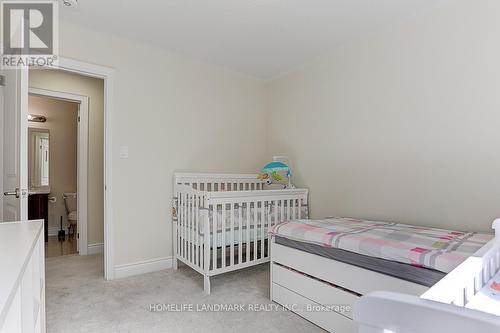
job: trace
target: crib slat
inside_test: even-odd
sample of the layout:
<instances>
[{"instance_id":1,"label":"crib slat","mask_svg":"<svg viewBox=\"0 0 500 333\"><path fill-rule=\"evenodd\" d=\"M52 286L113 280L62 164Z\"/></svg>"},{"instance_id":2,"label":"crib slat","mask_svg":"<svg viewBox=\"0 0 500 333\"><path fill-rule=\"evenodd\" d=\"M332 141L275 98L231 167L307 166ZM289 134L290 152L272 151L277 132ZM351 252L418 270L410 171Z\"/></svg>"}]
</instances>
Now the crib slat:
<instances>
[{"instance_id":1,"label":"crib slat","mask_svg":"<svg viewBox=\"0 0 500 333\"><path fill-rule=\"evenodd\" d=\"M190 261L193 262L194 262L194 218L195 220L194 211L194 201L195 196L193 195L191 195L190 206L190 211L191 219L190 217L191 222L190 231L190 250L191 252L190 257Z\"/></svg>"},{"instance_id":2,"label":"crib slat","mask_svg":"<svg viewBox=\"0 0 500 333\"><path fill-rule=\"evenodd\" d=\"M182 192L180 197L181 199L180 204L181 202L181 215L180 213L181 219L181 257L184 258L184 196L185 194L183 193Z\"/></svg>"},{"instance_id":3,"label":"crib slat","mask_svg":"<svg viewBox=\"0 0 500 333\"><path fill-rule=\"evenodd\" d=\"M189 194L186 194L185 208L186 212L186 237L185 236L186 251L185 256L188 261L189 259L189 243L190 231L190 227L189 223L190 223L189 204Z\"/></svg>"},{"instance_id":4,"label":"crib slat","mask_svg":"<svg viewBox=\"0 0 500 333\"><path fill-rule=\"evenodd\" d=\"M179 206L180 208L179 199L179 192L176 192L176 196L177 200L176 207L175 206L177 218L176 225L177 223L176 231L174 237L176 237L176 246L174 250L176 251L176 254L178 257L179 253L179 226Z\"/></svg>"},{"instance_id":5,"label":"crib slat","mask_svg":"<svg viewBox=\"0 0 500 333\"><path fill-rule=\"evenodd\" d=\"M197 228L196 232L197 238L197 244L198 262L198 266L203 269L203 263L204 259L203 250L203 239L200 235L201 226L203 222L203 220L200 215L200 207L204 208L204 205L202 201L203 200L203 196L198 196L197 209L196 215L197 217ZM203 187L203 184L199 185Z\"/></svg>"},{"instance_id":6,"label":"crib slat","mask_svg":"<svg viewBox=\"0 0 500 333\"><path fill-rule=\"evenodd\" d=\"M187 258L187 193L184 194L183 205L183 214L184 226L183 231L184 229L183 240L183 257L186 258Z\"/></svg>"},{"instance_id":7,"label":"crib slat","mask_svg":"<svg viewBox=\"0 0 500 333\"><path fill-rule=\"evenodd\" d=\"M201 221L199 212L199 208L201 204L201 196L198 195L196 201L195 213L196 219L195 239L196 245L196 261L198 266L201 267L201 261L200 242L201 242L200 237L200 227Z\"/></svg>"},{"instance_id":8,"label":"crib slat","mask_svg":"<svg viewBox=\"0 0 500 333\"><path fill-rule=\"evenodd\" d=\"M188 216L187 218L188 226L187 230L188 234L187 240L188 246L187 257L188 261L192 262L192 256L191 258L192 252L192 195L188 195L188 199L187 203L188 205L187 210Z\"/></svg>"},{"instance_id":9,"label":"crib slat","mask_svg":"<svg viewBox=\"0 0 500 333\"><path fill-rule=\"evenodd\" d=\"M263 201L262 203L261 220L259 221L261 230L260 229L261 243L261 249L260 258L263 258L264 254L264 233L266 218L268 214L266 214L267 208L266 210L265 203L267 203ZM270 202L266 202L269 204L270 204Z\"/></svg>"},{"instance_id":10,"label":"crib slat","mask_svg":"<svg viewBox=\"0 0 500 333\"><path fill-rule=\"evenodd\" d=\"M272 204L269 211L270 215L270 222L268 226L265 231L267 234L267 229L271 226L278 222L278 211L279 207L278 202L279 201L275 200L271 202Z\"/></svg>"},{"instance_id":11,"label":"crib slat","mask_svg":"<svg viewBox=\"0 0 500 333\"><path fill-rule=\"evenodd\" d=\"M190 231L190 256L190 261L193 262L194 262L194 197L196 196L192 195L191 194L190 207L190 213L191 217L190 218L191 222Z\"/></svg>"},{"instance_id":12,"label":"crib slat","mask_svg":"<svg viewBox=\"0 0 500 333\"><path fill-rule=\"evenodd\" d=\"M218 205L212 205L212 263L213 269L214 269L218 268L217 257L217 226L218 220L217 222L218 216Z\"/></svg>"},{"instance_id":13,"label":"crib slat","mask_svg":"<svg viewBox=\"0 0 500 333\"><path fill-rule=\"evenodd\" d=\"M195 265L199 266L199 196L195 195L194 217L194 234L195 252L194 261ZM198 182L198 186L200 186L199 184Z\"/></svg>"},{"instance_id":14,"label":"crib slat","mask_svg":"<svg viewBox=\"0 0 500 333\"><path fill-rule=\"evenodd\" d=\"M246 249L245 262L246 262L250 261L250 244L251 246L250 237L250 218L251 208L251 204L250 202L246 202Z\"/></svg>"},{"instance_id":15,"label":"crib slat","mask_svg":"<svg viewBox=\"0 0 500 333\"><path fill-rule=\"evenodd\" d=\"M281 200L280 218L278 221L275 221L275 224L282 222L285 220L285 201L287 208L286 206L287 215L289 215L290 211L290 207L289 202L291 201L287 200Z\"/></svg>"},{"instance_id":16,"label":"crib slat","mask_svg":"<svg viewBox=\"0 0 500 333\"><path fill-rule=\"evenodd\" d=\"M183 213L183 226L182 245L183 243L182 250L182 257L185 258L186 250L186 240L185 242L186 236L186 218L185 220L186 214L186 193L185 193L182 195L183 199L182 209Z\"/></svg>"},{"instance_id":17,"label":"crib slat","mask_svg":"<svg viewBox=\"0 0 500 333\"><path fill-rule=\"evenodd\" d=\"M185 202L185 225L186 223L185 230L185 257L188 261L189 259L189 238L190 234L189 231L190 225L189 227L190 219L189 221L190 216L189 211L189 195L190 194L186 193Z\"/></svg>"},{"instance_id":18,"label":"crib slat","mask_svg":"<svg viewBox=\"0 0 500 333\"><path fill-rule=\"evenodd\" d=\"M191 195L190 208L190 212L191 216L190 221L191 219L190 234L190 250L191 252L190 257L190 261L193 262L194 262L194 200L195 196L193 195Z\"/></svg>"},{"instance_id":19,"label":"crib slat","mask_svg":"<svg viewBox=\"0 0 500 333\"><path fill-rule=\"evenodd\" d=\"M296 200L298 201L298 217L299 219L306 218L302 216L302 200L300 199Z\"/></svg>"},{"instance_id":20,"label":"crib slat","mask_svg":"<svg viewBox=\"0 0 500 333\"><path fill-rule=\"evenodd\" d=\"M225 238L226 230L226 205L222 203L222 208L221 235L221 248L222 264L222 268L226 267L226 242Z\"/></svg>"},{"instance_id":21,"label":"crib slat","mask_svg":"<svg viewBox=\"0 0 500 333\"><path fill-rule=\"evenodd\" d=\"M179 246L179 256L182 257L182 251L183 243L182 245L183 225L183 193L179 193L178 200L178 211L179 237L178 248Z\"/></svg>"},{"instance_id":22,"label":"crib slat","mask_svg":"<svg viewBox=\"0 0 500 333\"><path fill-rule=\"evenodd\" d=\"M243 203L241 202L237 204L239 205L238 214L238 238L238 264L241 264L242 262L242 229L243 225L242 221L243 207Z\"/></svg>"},{"instance_id":23,"label":"crib slat","mask_svg":"<svg viewBox=\"0 0 500 333\"><path fill-rule=\"evenodd\" d=\"M292 213L291 209L292 201L293 200L286 200L286 205L287 205L286 209L286 213L284 213L280 222L282 222L286 220L290 221L290 217Z\"/></svg>"},{"instance_id":24,"label":"crib slat","mask_svg":"<svg viewBox=\"0 0 500 333\"><path fill-rule=\"evenodd\" d=\"M258 201L255 201L254 204L254 218L253 223L254 233L254 237L253 241L254 247L253 259L254 261L257 260L257 250L258 236L257 232L258 222ZM259 202L261 203L262 206L263 204L263 202Z\"/></svg>"},{"instance_id":25,"label":"crib slat","mask_svg":"<svg viewBox=\"0 0 500 333\"><path fill-rule=\"evenodd\" d=\"M466 304L471 300L474 295L474 279L470 279L465 287L464 304Z\"/></svg>"},{"instance_id":26,"label":"crib slat","mask_svg":"<svg viewBox=\"0 0 500 333\"><path fill-rule=\"evenodd\" d=\"M231 203L231 207L230 214L231 212L230 223L230 242L231 240L230 247L230 266L234 266L234 245L235 241L234 237L235 233L235 220L234 222L235 216L235 203Z\"/></svg>"}]
</instances>

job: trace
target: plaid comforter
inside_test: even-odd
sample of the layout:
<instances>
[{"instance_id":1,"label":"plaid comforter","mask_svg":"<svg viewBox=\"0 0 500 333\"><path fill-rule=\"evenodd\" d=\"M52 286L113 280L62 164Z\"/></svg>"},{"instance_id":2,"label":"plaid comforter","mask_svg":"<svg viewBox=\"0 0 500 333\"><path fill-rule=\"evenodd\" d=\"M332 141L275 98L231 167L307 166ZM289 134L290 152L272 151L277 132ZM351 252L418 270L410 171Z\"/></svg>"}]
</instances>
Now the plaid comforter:
<instances>
[{"instance_id":1,"label":"plaid comforter","mask_svg":"<svg viewBox=\"0 0 500 333\"><path fill-rule=\"evenodd\" d=\"M371 221L347 218L329 218L322 220L298 220L281 223L270 228L270 234L298 241L320 245L326 247L333 247L365 255L433 269L448 273L492 239L492 235L469 232L463 232L393 223Z\"/></svg>"}]
</instances>

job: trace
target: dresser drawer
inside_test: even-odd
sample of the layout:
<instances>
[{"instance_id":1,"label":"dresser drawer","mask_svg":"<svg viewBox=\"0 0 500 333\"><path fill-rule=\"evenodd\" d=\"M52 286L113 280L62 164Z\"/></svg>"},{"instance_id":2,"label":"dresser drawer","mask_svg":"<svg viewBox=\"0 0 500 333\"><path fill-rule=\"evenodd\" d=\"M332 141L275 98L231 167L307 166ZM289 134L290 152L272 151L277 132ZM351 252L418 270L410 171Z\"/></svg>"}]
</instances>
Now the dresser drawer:
<instances>
[{"instance_id":1,"label":"dresser drawer","mask_svg":"<svg viewBox=\"0 0 500 333\"><path fill-rule=\"evenodd\" d=\"M352 320L342 315L332 311L313 311L307 310L307 306L318 306L318 304L305 297L277 284L273 284L272 290L273 296L272 294L273 301L286 307L295 313L318 326L330 332L339 333L357 333L358 331L356 323Z\"/></svg>"},{"instance_id":2,"label":"dresser drawer","mask_svg":"<svg viewBox=\"0 0 500 333\"><path fill-rule=\"evenodd\" d=\"M337 288L329 284L284 267L277 264L273 264L272 271L272 275L273 283L279 285L296 293L318 304L326 306L336 312L348 318L352 319L352 307L359 297L356 295L347 291Z\"/></svg>"}]
</instances>

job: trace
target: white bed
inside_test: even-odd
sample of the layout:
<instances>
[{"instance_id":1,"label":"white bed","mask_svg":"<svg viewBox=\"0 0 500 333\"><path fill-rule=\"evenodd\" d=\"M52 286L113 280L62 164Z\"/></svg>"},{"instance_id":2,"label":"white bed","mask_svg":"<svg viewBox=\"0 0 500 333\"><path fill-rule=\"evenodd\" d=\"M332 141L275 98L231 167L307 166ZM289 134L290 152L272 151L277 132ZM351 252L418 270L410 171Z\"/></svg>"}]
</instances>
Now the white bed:
<instances>
[{"instance_id":1,"label":"white bed","mask_svg":"<svg viewBox=\"0 0 500 333\"><path fill-rule=\"evenodd\" d=\"M455 333L484 332L500 332L500 291L498 284L500 280L500 218L493 223L496 237L448 274L440 281L419 297L400 293L378 292L367 295L361 298L356 307L355 318L359 324L361 333L432 333L451 332ZM491 290L492 283L496 283L497 290Z\"/></svg>"},{"instance_id":2,"label":"white bed","mask_svg":"<svg viewBox=\"0 0 500 333\"><path fill-rule=\"evenodd\" d=\"M359 328L357 322L353 320L356 313L356 319L360 320L359 313L352 311L362 296L378 291L383 291L403 294L416 299L421 295L428 295L429 287L368 269L328 258L315 254L279 244L275 235L271 240L271 299L330 332L347 333L358 332ZM381 308L374 310L377 306L373 306L373 297L368 299L372 302L369 309L365 308L362 313L362 332L389 333L393 331L387 328L371 331L373 323L363 321L367 318L374 320L380 318L369 313L379 313L387 311ZM387 316L392 315L388 308ZM381 294L374 294L377 299ZM403 333L415 331L408 330ZM483 250L488 249L484 245ZM438 282L436 286L442 284Z\"/></svg>"},{"instance_id":3,"label":"white bed","mask_svg":"<svg viewBox=\"0 0 500 333\"><path fill-rule=\"evenodd\" d=\"M174 179L173 227L174 251L174 268L177 268L177 260L181 261L204 276L204 292L210 294L210 277L219 274L267 262L269 261L269 250L268 231L269 227L285 220L307 218L307 189L266 190L262 181L258 179L256 174L219 174L175 173Z\"/></svg>"}]
</instances>

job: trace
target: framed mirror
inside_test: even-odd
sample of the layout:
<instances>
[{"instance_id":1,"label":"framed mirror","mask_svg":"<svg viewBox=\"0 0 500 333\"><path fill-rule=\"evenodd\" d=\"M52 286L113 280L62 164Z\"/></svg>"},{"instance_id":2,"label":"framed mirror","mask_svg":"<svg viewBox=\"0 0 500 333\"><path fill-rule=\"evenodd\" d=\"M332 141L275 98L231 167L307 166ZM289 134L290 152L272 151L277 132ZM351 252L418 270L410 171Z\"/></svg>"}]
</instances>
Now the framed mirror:
<instances>
[{"instance_id":1,"label":"framed mirror","mask_svg":"<svg viewBox=\"0 0 500 333\"><path fill-rule=\"evenodd\" d=\"M50 134L48 129L29 128L28 130L29 166L29 188L36 189L50 188L49 170L50 152Z\"/></svg>"}]
</instances>

